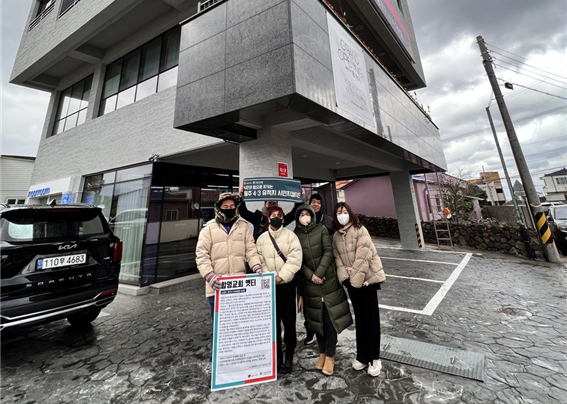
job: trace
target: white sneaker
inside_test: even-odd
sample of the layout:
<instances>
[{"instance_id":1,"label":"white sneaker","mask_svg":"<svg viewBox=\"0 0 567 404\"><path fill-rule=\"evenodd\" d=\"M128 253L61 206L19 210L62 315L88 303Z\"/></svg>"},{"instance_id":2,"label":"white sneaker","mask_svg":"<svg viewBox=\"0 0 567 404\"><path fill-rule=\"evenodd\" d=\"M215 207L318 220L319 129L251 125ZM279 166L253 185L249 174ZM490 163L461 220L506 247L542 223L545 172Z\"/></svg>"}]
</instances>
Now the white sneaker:
<instances>
[{"instance_id":1,"label":"white sneaker","mask_svg":"<svg viewBox=\"0 0 567 404\"><path fill-rule=\"evenodd\" d=\"M352 368L357 371L363 370L366 366L366 364L362 363L355 359L352 363Z\"/></svg>"},{"instance_id":2,"label":"white sneaker","mask_svg":"<svg viewBox=\"0 0 567 404\"><path fill-rule=\"evenodd\" d=\"M375 377L379 375L381 371L382 367L381 361L380 359L372 361L373 362L369 364L368 373L371 376Z\"/></svg>"}]
</instances>

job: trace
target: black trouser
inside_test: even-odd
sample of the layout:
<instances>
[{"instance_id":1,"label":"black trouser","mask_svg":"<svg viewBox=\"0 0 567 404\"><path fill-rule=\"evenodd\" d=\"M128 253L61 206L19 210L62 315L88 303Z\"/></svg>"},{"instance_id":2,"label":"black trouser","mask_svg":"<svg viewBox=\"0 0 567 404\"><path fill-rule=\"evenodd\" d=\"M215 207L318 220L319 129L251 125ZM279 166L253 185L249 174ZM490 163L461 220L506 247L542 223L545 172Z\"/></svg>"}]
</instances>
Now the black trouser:
<instances>
[{"instance_id":1,"label":"black trouser","mask_svg":"<svg viewBox=\"0 0 567 404\"><path fill-rule=\"evenodd\" d=\"M308 335L309 335L313 336L313 332L308 328L307 319L307 314L306 297L305 290L303 284L303 280L304 279L300 278L297 281L297 293L300 298L301 296L302 302L302 306L301 306L304 318L304 325L306 332L306 339Z\"/></svg>"},{"instance_id":2,"label":"black trouser","mask_svg":"<svg viewBox=\"0 0 567 404\"><path fill-rule=\"evenodd\" d=\"M323 320L323 327L324 335L316 334L320 354L324 354L329 357L334 357L336 353L337 340L338 338L337 333L332 323L325 305L323 304L322 314Z\"/></svg>"},{"instance_id":3,"label":"black trouser","mask_svg":"<svg viewBox=\"0 0 567 404\"><path fill-rule=\"evenodd\" d=\"M279 366L283 364L283 353L281 348L282 342L282 329L281 325L283 322L284 330L284 340L286 347L285 359L292 360L297 341L295 325L296 321L296 290L294 282L276 285L276 312L277 334L277 357Z\"/></svg>"},{"instance_id":4,"label":"black trouser","mask_svg":"<svg viewBox=\"0 0 567 404\"><path fill-rule=\"evenodd\" d=\"M354 310L356 337L356 348L357 354L356 359L363 364L367 364L380 358L380 323L377 288L373 285L368 287L354 288L346 281L348 293Z\"/></svg>"}]
</instances>

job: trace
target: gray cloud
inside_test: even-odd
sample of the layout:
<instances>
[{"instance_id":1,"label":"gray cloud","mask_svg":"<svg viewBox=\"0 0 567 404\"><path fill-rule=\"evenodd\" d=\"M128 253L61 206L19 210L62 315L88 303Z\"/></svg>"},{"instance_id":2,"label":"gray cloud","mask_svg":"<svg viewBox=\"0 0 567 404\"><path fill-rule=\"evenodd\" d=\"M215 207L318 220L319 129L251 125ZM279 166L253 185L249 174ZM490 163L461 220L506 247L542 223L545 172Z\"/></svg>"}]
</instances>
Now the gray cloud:
<instances>
[{"instance_id":1,"label":"gray cloud","mask_svg":"<svg viewBox=\"0 0 567 404\"><path fill-rule=\"evenodd\" d=\"M410 8L426 76L428 88L416 91L419 102L431 106L433 119L439 127L443 141L449 172L456 173L460 168L477 173L484 169L503 173L485 111L491 92L475 37L482 34L490 48L516 60L492 53L498 66L495 74L501 79L567 98L567 80L550 75L545 76L541 69L567 77L567 2L559 1L502 0L498 1L479 0L475 1L457 0L448 1L434 0L427 1L409 0ZM503 90L508 107L536 186L540 191L543 183L539 178L544 171L561 167L567 163L567 116L566 101L516 86L515 91ZM500 126L498 133L507 166L513 181L519 178L505 131ZM498 108L492 100L491 112L496 125L501 126L502 122ZM552 81L552 76L563 82ZM539 82L534 79L544 77ZM504 52L496 47L515 54Z\"/></svg>"}]
</instances>

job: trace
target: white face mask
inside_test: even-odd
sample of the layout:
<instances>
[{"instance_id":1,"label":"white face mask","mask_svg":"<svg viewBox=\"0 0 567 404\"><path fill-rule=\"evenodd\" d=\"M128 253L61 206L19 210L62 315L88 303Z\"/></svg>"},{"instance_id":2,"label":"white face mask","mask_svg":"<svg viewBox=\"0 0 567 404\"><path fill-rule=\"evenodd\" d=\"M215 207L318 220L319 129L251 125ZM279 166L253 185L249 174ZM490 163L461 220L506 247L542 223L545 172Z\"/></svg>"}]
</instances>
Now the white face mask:
<instances>
[{"instance_id":1,"label":"white face mask","mask_svg":"<svg viewBox=\"0 0 567 404\"><path fill-rule=\"evenodd\" d=\"M347 213L342 213L344 214L339 214L337 215L337 219L340 224L344 226L345 225L349 222L349 214Z\"/></svg>"},{"instance_id":2,"label":"white face mask","mask_svg":"<svg viewBox=\"0 0 567 404\"><path fill-rule=\"evenodd\" d=\"M301 216L299 219L300 224L304 226L306 226L310 224L311 222L311 217L309 216Z\"/></svg>"}]
</instances>

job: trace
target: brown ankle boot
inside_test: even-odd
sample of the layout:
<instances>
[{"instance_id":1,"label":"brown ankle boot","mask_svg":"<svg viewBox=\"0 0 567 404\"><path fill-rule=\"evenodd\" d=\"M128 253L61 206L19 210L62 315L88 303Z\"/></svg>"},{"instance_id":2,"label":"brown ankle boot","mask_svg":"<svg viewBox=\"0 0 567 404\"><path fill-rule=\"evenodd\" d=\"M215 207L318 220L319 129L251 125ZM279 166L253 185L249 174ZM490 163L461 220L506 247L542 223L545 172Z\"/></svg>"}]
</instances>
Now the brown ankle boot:
<instances>
[{"instance_id":1,"label":"brown ankle boot","mask_svg":"<svg viewBox=\"0 0 567 404\"><path fill-rule=\"evenodd\" d=\"M326 355L324 354L320 354L315 364L315 368L319 370L322 370L325 364L326 360Z\"/></svg>"},{"instance_id":2,"label":"brown ankle boot","mask_svg":"<svg viewBox=\"0 0 567 404\"><path fill-rule=\"evenodd\" d=\"M324 374L328 376L332 375L334 370L334 357L326 357L324 365L322 370L323 374Z\"/></svg>"}]
</instances>

